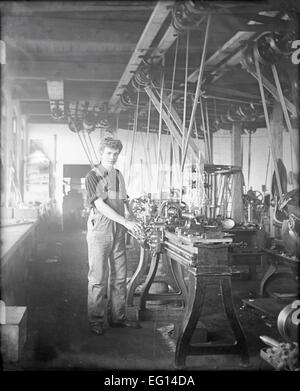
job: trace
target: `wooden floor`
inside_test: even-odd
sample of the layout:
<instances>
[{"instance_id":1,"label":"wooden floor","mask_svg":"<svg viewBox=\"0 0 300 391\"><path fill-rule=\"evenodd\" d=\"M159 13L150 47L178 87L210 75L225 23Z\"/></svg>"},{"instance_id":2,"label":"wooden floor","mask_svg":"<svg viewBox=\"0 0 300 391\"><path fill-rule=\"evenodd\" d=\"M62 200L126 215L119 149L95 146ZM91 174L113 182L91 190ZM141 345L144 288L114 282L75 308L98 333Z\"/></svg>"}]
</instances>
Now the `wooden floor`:
<instances>
[{"instance_id":1,"label":"wooden floor","mask_svg":"<svg viewBox=\"0 0 300 391\"><path fill-rule=\"evenodd\" d=\"M172 330L175 323L181 319L183 308L173 304L155 305L149 306L149 316L146 321L141 322L142 328L138 330L128 329L115 329L107 328L105 334L99 338L89 332L86 315L87 287L87 274L88 270L86 241L84 231L78 231L64 234L52 232L48 239L48 246L40 246L39 259L30 264L25 301L28 309L28 324L27 339L21 359L17 364L4 364L5 370L59 370L66 369L73 370L112 369L157 370L177 370L174 366L174 351L176 342ZM272 370L272 368L259 357L260 349L264 347L258 335L267 335L276 339L280 338L277 331L275 316L268 316L257 310L243 304L242 299L257 298L259 286L259 279L251 280L233 279L232 284L236 311L246 335L251 359L249 368L240 367L239 357L231 356L216 356L188 357L187 362L187 369L202 370ZM222 308L220 299L212 287L208 292L202 321L208 331L208 341L227 341L232 338ZM128 250L128 261L129 277L137 266L138 254L134 247ZM128 317L134 319L136 314L136 306L128 308ZM60 247L61 253L58 258L55 252ZM139 299L136 295L134 303ZM62 245L54 246L59 242Z\"/></svg>"}]
</instances>

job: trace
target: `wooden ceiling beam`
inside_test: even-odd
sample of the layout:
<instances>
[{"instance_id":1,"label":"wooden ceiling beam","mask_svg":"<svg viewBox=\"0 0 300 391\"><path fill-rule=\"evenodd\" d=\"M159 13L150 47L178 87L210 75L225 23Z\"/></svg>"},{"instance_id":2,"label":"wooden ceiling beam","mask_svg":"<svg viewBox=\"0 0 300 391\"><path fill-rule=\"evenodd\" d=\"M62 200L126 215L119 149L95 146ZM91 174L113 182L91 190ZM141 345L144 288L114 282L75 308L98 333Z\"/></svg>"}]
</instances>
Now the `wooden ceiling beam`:
<instances>
[{"instance_id":1,"label":"wooden ceiling beam","mask_svg":"<svg viewBox=\"0 0 300 391\"><path fill-rule=\"evenodd\" d=\"M253 31L247 31L247 25L244 31L239 31L231 38L219 49L207 60L205 64L205 68L211 66L217 66L218 64L218 69L212 73L214 76L210 83L213 83L226 73L228 69L239 64L243 54L243 50L246 44L250 41L255 41L263 31L267 31L270 26L270 22L267 26L262 25L257 25L249 24L249 28L255 26L254 30L249 29ZM198 69L188 76L188 82L196 82L198 75L199 70ZM276 20L275 19L278 13L270 13L266 12L264 18L268 17L268 21ZM285 27L289 24L282 20L282 22ZM278 21L278 26L283 27Z\"/></svg>"},{"instance_id":2,"label":"wooden ceiling beam","mask_svg":"<svg viewBox=\"0 0 300 391\"><path fill-rule=\"evenodd\" d=\"M50 109L49 102L42 102L38 101L40 102L21 102L21 108L22 114L31 115L50 115Z\"/></svg>"},{"instance_id":3,"label":"wooden ceiling beam","mask_svg":"<svg viewBox=\"0 0 300 391\"><path fill-rule=\"evenodd\" d=\"M63 80L97 81L99 82L114 83L118 82L122 74L124 67L122 64L115 64L87 63L83 62L79 63L59 62L43 61L37 62L26 61L22 62L12 62L3 69L3 77L9 79L40 80L46 80L50 78L59 78Z\"/></svg>"},{"instance_id":4,"label":"wooden ceiling beam","mask_svg":"<svg viewBox=\"0 0 300 391\"><path fill-rule=\"evenodd\" d=\"M113 94L109 102L112 111L117 111L117 107L116 105L119 100L119 95L123 92L124 88L130 81L134 72L138 69L142 61L142 57L148 50L169 14L170 12L170 7L174 5L175 1L159 1L156 5L142 33L133 53Z\"/></svg>"},{"instance_id":5,"label":"wooden ceiling beam","mask_svg":"<svg viewBox=\"0 0 300 391\"><path fill-rule=\"evenodd\" d=\"M139 21L136 22L123 20L115 20L117 21L93 19L90 20L54 17L48 15L27 17L25 16L4 16L2 22L1 39L5 40L9 38L19 41L21 44L32 41L34 43L46 41L53 41L58 44L62 41L69 42L74 42L81 41L85 44L89 43L99 43L114 44L121 48L125 45L134 47L140 34L143 30L146 21ZM81 14L84 16L84 12Z\"/></svg>"},{"instance_id":6,"label":"wooden ceiling beam","mask_svg":"<svg viewBox=\"0 0 300 391\"><path fill-rule=\"evenodd\" d=\"M64 83L64 97L65 101L79 101L81 100L99 102L107 102L113 89L108 83L93 83L93 85L89 85L84 82L67 82ZM44 80L32 81L18 81L13 83L13 98L22 101L48 101L49 99L47 94L46 83Z\"/></svg>"},{"instance_id":7,"label":"wooden ceiling beam","mask_svg":"<svg viewBox=\"0 0 300 391\"><path fill-rule=\"evenodd\" d=\"M233 53L245 43L252 38L256 33L252 31L251 32L247 31L239 31L211 56L206 60L205 65L205 69L210 66L216 66L228 57L232 53ZM188 80L189 82L194 83L197 81L199 71L198 69L189 75Z\"/></svg>"},{"instance_id":8,"label":"wooden ceiling beam","mask_svg":"<svg viewBox=\"0 0 300 391\"><path fill-rule=\"evenodd\" d=\"M128 11L128 7L134 7L134 10L141 11L146 11L150 10L154 7L155 3L154 1L122 1L118 2L106 1L100 0L102 1L82 1L74 2L70 1L40 2L30 2L29 4L26 2L5 2L2 7L3 11L19 15L40 12L46 13L67 12L73 13L74 12L114 12L118 13L119 12Z\"/></svg>"},{"instance_id":9,"label":"wooden ceiling beam","mask_svg":"<svg viewBox=\"0 0 300 391\"><path fill-rule=\"evenodd\" d=\"M31 114L27 115L27 122L30 123L36 123L55 124L67 124L67 123L66 119L55 120L50 114L50 109L48 115L43 115Z\"/></svg>"},{"instance_id":10,"label":"wooden ceiling beam","mask_svg":"<svg viewBox=\"0 0 300 391\"><path fill-rule=\"evenodd\" d=\"M260 95L253 94L248 92L242 91L236 90L238 89L225 88L212 85L209 85L205 90L205 94L210 94L215 93L220 94L220 93L225 95L222 96L228 97L245 98L250 100L259 101L261 100Z\"/></svg>"},{"instance_id":11,"label":"wooden ceiling beam","mask_svg":"<svg viewBox=\"0 0 300 391\"><path fill-rule=\"evenodd\" d=\"M270 94L278 101L280 101L279 95L276 86L269 81L265 76L261 75L262 81L262 83L265 89L269 91ZM284 96L284 101L287 109L291 114L294 118L297 118L297 110L295 105ZM256 72L254 71L248 70L249 73L257 80L258 80L258 76Z\"/></svg>"}]
</instances>

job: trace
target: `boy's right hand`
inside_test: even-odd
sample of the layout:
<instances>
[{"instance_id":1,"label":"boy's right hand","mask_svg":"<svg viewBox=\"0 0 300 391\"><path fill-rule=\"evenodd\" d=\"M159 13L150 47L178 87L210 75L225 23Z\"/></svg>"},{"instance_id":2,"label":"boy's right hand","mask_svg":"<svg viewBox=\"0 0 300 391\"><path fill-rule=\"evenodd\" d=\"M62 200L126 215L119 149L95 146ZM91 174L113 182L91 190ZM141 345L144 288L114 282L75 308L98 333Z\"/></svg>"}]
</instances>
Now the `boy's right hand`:
<instances>
[{"instance_id":1,"label":"boy's right hand","mask_svg":"<svg viewBox=\"0 0 300 391\"><path fill-rule=\"evenodd\" d=\"M126 228L130 231L131 231L135 234L141 234L143 231L143 229L141 225L138 221L134 220L131 220L125 219L125 224L124 224Z\"/></svg>"}]
</instances>

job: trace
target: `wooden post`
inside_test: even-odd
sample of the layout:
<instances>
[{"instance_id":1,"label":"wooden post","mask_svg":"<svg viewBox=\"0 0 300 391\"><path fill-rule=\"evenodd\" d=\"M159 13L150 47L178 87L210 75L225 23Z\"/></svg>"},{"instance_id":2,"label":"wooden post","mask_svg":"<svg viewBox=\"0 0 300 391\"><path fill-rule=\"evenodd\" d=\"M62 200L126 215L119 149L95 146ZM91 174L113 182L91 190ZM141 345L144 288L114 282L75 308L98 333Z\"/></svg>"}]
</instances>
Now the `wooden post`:
<instances>
[{"instance_id":1,"label":"wooden post","mask_svg":"<svg viewBox=\"0 0 300 391\"><path fill-rule=\"evenodd\" d=\"M232 207L231 216L236 223L241 223L244 219L243 203L242 196L242 174L234 174L232 185ZM232 129L231 146L231 164L235 166L242 167L242 146L241 141L242 125L239 123L233 123Z\"/></svg>"}]
</instances>

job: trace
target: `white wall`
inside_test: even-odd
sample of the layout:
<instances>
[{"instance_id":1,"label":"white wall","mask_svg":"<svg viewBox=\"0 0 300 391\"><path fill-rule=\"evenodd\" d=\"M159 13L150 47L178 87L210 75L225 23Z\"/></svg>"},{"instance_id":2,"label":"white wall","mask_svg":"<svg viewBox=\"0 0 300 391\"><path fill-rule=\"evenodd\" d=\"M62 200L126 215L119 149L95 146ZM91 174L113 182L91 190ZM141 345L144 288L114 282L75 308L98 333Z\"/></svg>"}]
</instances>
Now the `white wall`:
<instances>
[{"instance_id":1,"label":"white wall","mask_svg":"<svg viewBox=\"0 0 300 391\"><path fill-rule=\"evenodd\" d=\"M120 169L124 176L127 184L128 193L130 197L137 197L144 193L157 192L157 167L156 163L157 149L157 134L149 134L149 149L147 154L147 134L137 132L133 150L132 151L133 136L133 132L125 129L120 129L116 132L116 136L123 142L123 149L119 157L116 167ZM56 182L58 185L56 193L56 198L60 204L62 201L62 194L63 164L89 164L89 161L77 134L70 131L67 125L57 124L52 125L48 124L28 124L28 146L31 139L38 139L43 141L44 151L52 162L54 158L54 136L57 135L57 165ZM160 163L159 177L162 179L162 191L166 191L170 188L169 181L169 146L170 142L169 137L163 135L161 139L161 146L163 163ZM104 133L99 130L95 130L90 136L96 152L100 140ZM131 155L132 153L132 164L130 167ZM96 163L96 158L93 162Z\"/></svg>"},{"instance_id":2,"label":"white wall","mask_svg":"<svg viewBox=\"0 0 300 391\"><path fill-rule=\"evenodd\" d=\"M251 144L251 162L249 187L251 187L255 190L262 191L262 185L266 184L268 192L270 191L272 178L274 170L272 155L270 155L268 174L267 171L267 167L269 148L269 139L266 129L259 129L252 135ZM231 148L231 135L229 131L220 130L214 134L214 164L230 164ZM297 161L299 157L296 158L295 154L290 144L290 137L288 132L284 130L283 137L283 162L289 175L293 168L294 176L297 176ZM248 191L248 159L249 137L248 135L242 135L243 157L242 169L243 171L246 189ZM288 191L296 187L298 184L289 182L288 185ZM267 182L266 179L266 173L267 175Z\"/></svg>"},{"instance_id":3,"label":"white wall","mask_svg":"<svg viewBox=\"0 0 300 391\"><path fill-rule=\"evenodd\" d=\"M119 129L115 134L123 142L123 148L116 166L124 175L130 197L136 197L149 192L153 193L157 192L157 141L157 134L149 134L149 153L147 153L147 137L146 133L137 132L134 147L132 152L133 132L125 129ZM58 184L56 195L57 201L62 202L62 188L63 164L90 164L88 159L79 140L78 135L70 131L68 125L28 124L28 139L39 139L43 140L45 152L52 161L54 156L54 135L57 135L57 169L56 180ZM250 185L255 190L261 191L261 187L265 182L268 153L268 141L266 129L258 129L252 136ZM231 136L229 131L222 130L215 133L213 142L214 164L231 164ZM159 176L162 182L162 191L168 191L170 186L169 175L169 155L170 141L169 136L163 135L161 141L162 156L164 164L160 164ZM288 172L291 171L291 152L288 132L283 133L283 160ZM248 135L242 135L243 147L243 170L246 187L248 189ZM90 135L96 150L102 135L101 130L97 130ZM267 189L270 190L271 176L274 170L272 160L271 156L267 181ZM174 163L174 181L173 186L177 187L181 186ZM200 149L204 155L204 145L202 140L199 140ZM294 155L293 164L296 168L296 159ZM132 153L132 164L130 168L131 151ZM294 187L289 185L289 189Z\"/></svg>"}]
</instances>

